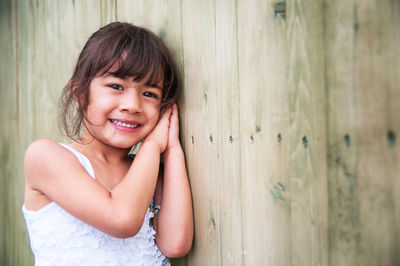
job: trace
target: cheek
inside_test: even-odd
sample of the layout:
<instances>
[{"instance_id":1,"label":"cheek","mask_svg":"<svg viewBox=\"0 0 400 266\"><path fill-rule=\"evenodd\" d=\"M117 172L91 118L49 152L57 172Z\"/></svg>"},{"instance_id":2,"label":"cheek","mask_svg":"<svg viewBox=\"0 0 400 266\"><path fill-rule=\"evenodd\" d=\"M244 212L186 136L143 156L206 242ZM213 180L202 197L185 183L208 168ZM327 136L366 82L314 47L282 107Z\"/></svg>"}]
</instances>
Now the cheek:
<instances>
[{"instance_id":1,"label":"cheek","mask_svg":"<svg viewBox=\"0 0 400 266\"><path fill-rule=\"evenodd\" d=\"M159 120L159 111L157 110L152 110L152 112L148 112L147 115L148 113L147 119L149 128L154 129L154 128L157 124Z\"/></svg>"},{"instance_id":2,"label":"cheek","mask_svg":"<svg viewBox=\"0 0 400 266\"><path fill-rule=\"evenodd\" d=\"M92 103L88 105L84 114L86 118L92 126L96 125L100 125L104 123L104 121L107 117L108 110L103 107L96 102L96 104Z\"/></svg>"},{"instance_id":3,"label":"cheek","mask_svg":"<svg viewBox=\"0 0 400 266\"><path fill-rule=\"evenodd\" d=\"M147 118L149 122L155 120L157 122L160 116L160 106L155 104L154 105L148 106L146 109Z\"/></svg>"},{"instance_id":4,"label":"cheek","mask_svg":"<svg viewBox=\"0 0 400 266\"><path fill-rule=\"evenodd\" d=\"M152 116L150 120L151 121L149 121L152 126L153 129L157 124L159 120L159 112L154 112L152 115Z\"/></svg>"},{"instance_id":5,"label":"cheek","mask_svg":"<svg viewBox=\"0 0 400 266\"><path fill-rule=\"evenodd\" d=\"M84 114L85 114L87 120L92 121L92 122L96 121L96 113L99 113L97 112L96 112L94 107L92 106L94 105L89 105L86 110Z\"/></svg>"}]
</instances>

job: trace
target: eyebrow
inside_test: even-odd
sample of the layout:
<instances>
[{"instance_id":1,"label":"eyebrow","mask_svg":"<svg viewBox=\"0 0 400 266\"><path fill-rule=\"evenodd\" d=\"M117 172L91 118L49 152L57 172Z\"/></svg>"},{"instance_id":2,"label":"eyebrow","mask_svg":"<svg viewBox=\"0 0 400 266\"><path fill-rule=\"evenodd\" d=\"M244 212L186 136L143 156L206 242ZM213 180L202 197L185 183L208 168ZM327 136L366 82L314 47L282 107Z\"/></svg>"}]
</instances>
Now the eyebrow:
<instances>
[{"instance_id":1,"label":"eyebrow","mask_svg":"<svg viewBox=\"0 0 400 266\"><path fill-rule=\"evenodd\" d=\"M163 90L163 88L162 87L155 84L153 85L149 85L151 86L158 89Z\"/></svg>"}]
</instances>

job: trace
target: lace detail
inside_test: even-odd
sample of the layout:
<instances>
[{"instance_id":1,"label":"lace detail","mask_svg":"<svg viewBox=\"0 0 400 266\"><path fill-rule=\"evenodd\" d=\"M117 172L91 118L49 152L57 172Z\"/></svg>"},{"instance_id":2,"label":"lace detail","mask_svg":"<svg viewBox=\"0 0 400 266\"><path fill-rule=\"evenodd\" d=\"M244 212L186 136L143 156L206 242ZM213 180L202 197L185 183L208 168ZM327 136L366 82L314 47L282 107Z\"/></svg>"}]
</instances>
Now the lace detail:
<instances>
[{"instance_id":1,"label":"lace detail","mask_svg":"<svg viewBox=\"0 0 400 266\"><path fill-rule=\"evenodd\" d=\"M150 223L150 219L155 215L147 209L143 224L139 232L133 237L122 239L112 237L81 221L70 214L54 202L52 202L36 212L27 210L23 204L22 210L26 223L32 251L34 255L36 266L91 265L102 266L123 266L136 265L140 266L157 265L170 265L169 261L161 252L155 242L155 232ZM83 155L66 145L62 145L72 152L92 177L94 178L94 172L89 160Z\"/></svg>"},{"instance_id":2,"label":"lace detail","mask_svg":"<svg viewBox=\"0 0 400 266\"><path fill-rule=\"evenodd\" d=\"M24 205L22 209L25 217L30 238L31 246L35 259L35 266L58 265L100 265L109 266L116 265L120 266L131 265L170 265L167 259L159 250L155 242L155 232L150 224L150 219L154 215L148 210L145 217L143 225L138 234L132 237L124 239L115 238L104 233L96 229L77 219L61 208L60 206L53 202L53 203L36 212L26 210Z\"/></svg>"}]
</instances>

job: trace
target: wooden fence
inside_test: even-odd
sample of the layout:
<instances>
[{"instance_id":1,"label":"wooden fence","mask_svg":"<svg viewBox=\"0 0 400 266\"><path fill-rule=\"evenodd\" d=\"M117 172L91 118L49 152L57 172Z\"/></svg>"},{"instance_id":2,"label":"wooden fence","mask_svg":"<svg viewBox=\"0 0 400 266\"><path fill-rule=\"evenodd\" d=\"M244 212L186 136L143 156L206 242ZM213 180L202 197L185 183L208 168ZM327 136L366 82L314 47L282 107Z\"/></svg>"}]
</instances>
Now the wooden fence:
<instances>
[{"instance_id":1,"label":"wooden fence","mask_svg":"<svg viewBox=\"0 0 400 266\"><path fill-rule=\"evenodd\" d=\"M65 142L56 126L57 102L61 89L68 81L79 52L90 34L100 26L115 20L130 22L150 28L162 38L173 53L182 75L184 91L180 102L182 137L193 194L195 217L195 239L192 251L185 258L174 261L174 265L276 265L281 266L400 265L400 144L398 138L400 129L400 1L393 0L127 0L1 0L0 5L0 64L1 116L0 237L0 265L32 265L32 257L21 211L23 199L23 155L26 148L34 139L46 137Z\"/></svg>"}]
</instances>

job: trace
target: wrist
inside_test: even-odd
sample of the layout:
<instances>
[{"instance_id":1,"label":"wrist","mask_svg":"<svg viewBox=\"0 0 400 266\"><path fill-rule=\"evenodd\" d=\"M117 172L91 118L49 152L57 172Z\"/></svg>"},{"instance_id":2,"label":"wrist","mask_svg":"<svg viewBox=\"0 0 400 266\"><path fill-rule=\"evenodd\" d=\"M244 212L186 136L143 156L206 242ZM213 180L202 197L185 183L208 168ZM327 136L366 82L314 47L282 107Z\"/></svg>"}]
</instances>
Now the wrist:
<instances>
[{"instance_id":1,"label":"wrist","mask_svg":"<svg viewBox=\"0 0 400 266\"><path fill-rule=\"evenodd\" d=\"M166 150L162 153L163 157L167 157L171 155L174 156L181 154L183 154L183 150L180 143L179 142L174 145L172 145L166 148Z\"/></svg>"},{"instance_id":2,"label":"wrist","mask_svg":"<svg viewBox=\"0 0 400 266\"><path fill-rule=\"evenodd\" d=\"M147 149L147 148L156 150L158 154L161 154L162 152L160 145L156 142L151 140L145 140L143 143L141 148L146 147L145 149Z\"/></svg>"}]
</instances>

